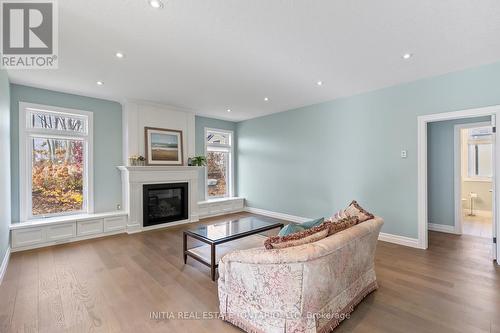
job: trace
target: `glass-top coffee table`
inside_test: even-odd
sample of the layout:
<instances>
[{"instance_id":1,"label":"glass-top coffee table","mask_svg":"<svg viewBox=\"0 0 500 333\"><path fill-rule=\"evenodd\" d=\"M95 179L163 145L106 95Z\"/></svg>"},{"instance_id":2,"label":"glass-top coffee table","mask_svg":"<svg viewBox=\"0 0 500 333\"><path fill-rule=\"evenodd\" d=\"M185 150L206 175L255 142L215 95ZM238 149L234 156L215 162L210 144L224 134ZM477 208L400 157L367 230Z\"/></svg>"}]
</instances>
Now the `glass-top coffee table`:
<instances>
[{"instance_id":1,"label":"glass-top coffee table","mask_svg":"<svg viewBox=\"0 0 500 333\"><path fill-rule=\"evenodd\" d=\"M258 246L263 246L265 238L257 234L277 228L282 228L284 225L276 220L271 218L250 216L206 225L201 225L196 228L184 231L183 238L183 258L186 265L187 255L211 268L211 279L215 281L216 270L220 256L216 256L216 246L221 244L230 242L242 238L247 237L247 239L241 241L235 248L240 249ZM206 244L188 249L187 242L188 236ZM225 247L223 252L228 252L232 247Z\"/></svg>"}]
</instances>

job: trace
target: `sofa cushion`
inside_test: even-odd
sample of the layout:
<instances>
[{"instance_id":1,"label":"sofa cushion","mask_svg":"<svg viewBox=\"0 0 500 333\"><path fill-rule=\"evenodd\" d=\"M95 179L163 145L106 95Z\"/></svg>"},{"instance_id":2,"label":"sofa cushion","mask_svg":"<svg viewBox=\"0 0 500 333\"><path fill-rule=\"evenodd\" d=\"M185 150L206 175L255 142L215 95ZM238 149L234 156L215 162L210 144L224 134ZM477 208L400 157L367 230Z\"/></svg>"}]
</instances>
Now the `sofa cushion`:
<instances>
[{"instance_id":1,"label":"sofa cushion","mask_svg":"<svg viewBox=\"0 0 500 333\"><path fill-rule=\"evenodd\" d=\"M325 222L321 224L321 225L285 236L274 236L269 238L265 241L264 245L266 249L278 249L301 245L311 243L327 237L329 233L331 224L330 222Z\"/></svg>"},{"instance_id":2,"label":"sofa cushion","mask_svg":"<svg viewBox=\"0 0 500 333\"><path fill-rule=\"evenodd\" d=\"M349 216L354 216L358 217L359 221L358 223L360 223L374 218L374 215L363 209L354 199L350 204L344 211L345 214Z\"/></svg>"},{"instance_id":3,"label":"sofa cushion","mask_svg":"<svg viewBox=\"0 0 500 333\"><path fill-rule=\"evenodd\" d=\"M298 232L306 230L303 226L299 224L298 224L293 223L289 224L284 227L279 231L278 236L285 236Z\"/></svg>"}]
</instances>

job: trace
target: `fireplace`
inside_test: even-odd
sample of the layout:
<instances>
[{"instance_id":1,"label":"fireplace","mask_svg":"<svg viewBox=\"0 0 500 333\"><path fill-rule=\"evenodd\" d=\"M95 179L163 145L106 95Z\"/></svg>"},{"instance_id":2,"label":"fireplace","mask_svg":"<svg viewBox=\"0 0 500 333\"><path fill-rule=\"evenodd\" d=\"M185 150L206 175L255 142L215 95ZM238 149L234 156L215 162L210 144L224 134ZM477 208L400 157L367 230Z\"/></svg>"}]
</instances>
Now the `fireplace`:
<instances>
[{"instance_id":1,"label":"fireplace","mask_svg":"<svg viewBox=\"0 0 500 333\"><path fill-rule=\"evenodd\" d=\"M188 202L189 198L188 191L188 182L184 183L179 183L157 184L143 185L143 227L184 220L188 220Z\"/></svg>"}]
</instances>

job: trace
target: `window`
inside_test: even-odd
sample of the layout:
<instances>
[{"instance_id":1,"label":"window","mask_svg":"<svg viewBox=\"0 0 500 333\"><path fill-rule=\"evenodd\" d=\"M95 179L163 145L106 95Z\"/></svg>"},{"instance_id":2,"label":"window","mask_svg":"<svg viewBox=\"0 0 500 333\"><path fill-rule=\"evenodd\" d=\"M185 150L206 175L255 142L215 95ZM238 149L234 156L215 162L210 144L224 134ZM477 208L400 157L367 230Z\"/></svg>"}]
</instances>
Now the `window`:
<instances>
[{"instance_id":1,"label":"window","mask_svg":"<svg viewBox=\"0 0 500 333\"><path fill-rule=\"evenodd\" d=\"M232 177L233 173L233 134L231 131L227 131L215 129L211 129L205 128L205 153L207 158L206 179L206 194L208 198L229 197L233 195L233 181Z\"/></svg>"},{"instance_id":2,"label":"window","mask_svg":"<svg viewBox=\"0 0 500 333\"><path fill-rule=\"evenodd\" d=\"M91 170L92 142L92 113L24 103L20 103L20 174L21 204L20 215L22 221L53 216L92 212Z\"/></svg>"},{"instance_id":3,"label":"window","mask_svg":"<svg viewBox=\"0 0 500 333\"><path fill-rule=\"evenodd\" d=\"M482 127L467 129L466 131L467 149L467 177L471 179L482 179L486 180L492 178L492 158L493 154L492 147L492 137L491 126Z\"/></svg>"}]
</instances>

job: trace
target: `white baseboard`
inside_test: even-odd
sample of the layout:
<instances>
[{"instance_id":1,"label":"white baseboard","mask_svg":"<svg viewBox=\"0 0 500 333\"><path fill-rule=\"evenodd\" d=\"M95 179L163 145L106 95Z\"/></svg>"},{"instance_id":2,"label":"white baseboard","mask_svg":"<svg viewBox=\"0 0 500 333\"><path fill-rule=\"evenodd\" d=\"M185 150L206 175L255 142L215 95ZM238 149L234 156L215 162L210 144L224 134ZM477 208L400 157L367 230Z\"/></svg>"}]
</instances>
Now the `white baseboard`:
<instances>
[{"instance_id":1,"label":"white baseboard","mask_svg":"<svg viewBox=\"0 0 500 333\"><path fill-rule=\"evenodd\" d=\"M11 249L12 248L8 247L1 264L0 269L0 286L2 282L5 275L10 257Z\"/></svg>"},{"instance_id":2,"label":"white baseboard","mask_svg":"<svg viewBox=\"0 0 500 333\"><path fill-rule=\"evenodd\" d=\"M440 232L455 234L460 234L455 230L455 226L445 225L432 223L428 223L428 230Z\"/></svg>"},{"instance_id":3,"label":"white baseboard","mask_svg":"<svg viewBox=\"0 0 500 333\"><path fill-rule=\"evenodd\" d=\"M275 212L267 210L250 207L245 207L245 211L252 213L271 217L288 221L299 223L303 223L314 219L310 218L301 217L283 213ZM379 240L396 244L416 248L420 248L418 243L418 239L412 238L396 235L384 233L380 233Z\"/></svg>"},{"instance_id":4,"label":"white baseboard","mask_svg":"<svg viewBox=\"0 0 500 333\"><path fill-rule=\"evenodd\" d=\"M418 239L414 238L385 233L381 232L378 239L381 241L392 243L409 247L416 248L420 248L418 241Z\"/></svg>"},{"instance_id":5,"label":"white baseboard","mask_svg":"<svg viewBox=\"0 0 500 333\"><path fill-rule=\"evenodd\" d=\"M245 207L245 211L248 212L252 213L271 217L284 220L298 223L302 223L313 220L312 218L308 218L296 216L288 214L276 212L271 211L257 208L249 207Z\"/></svg>"}]
</instances>

